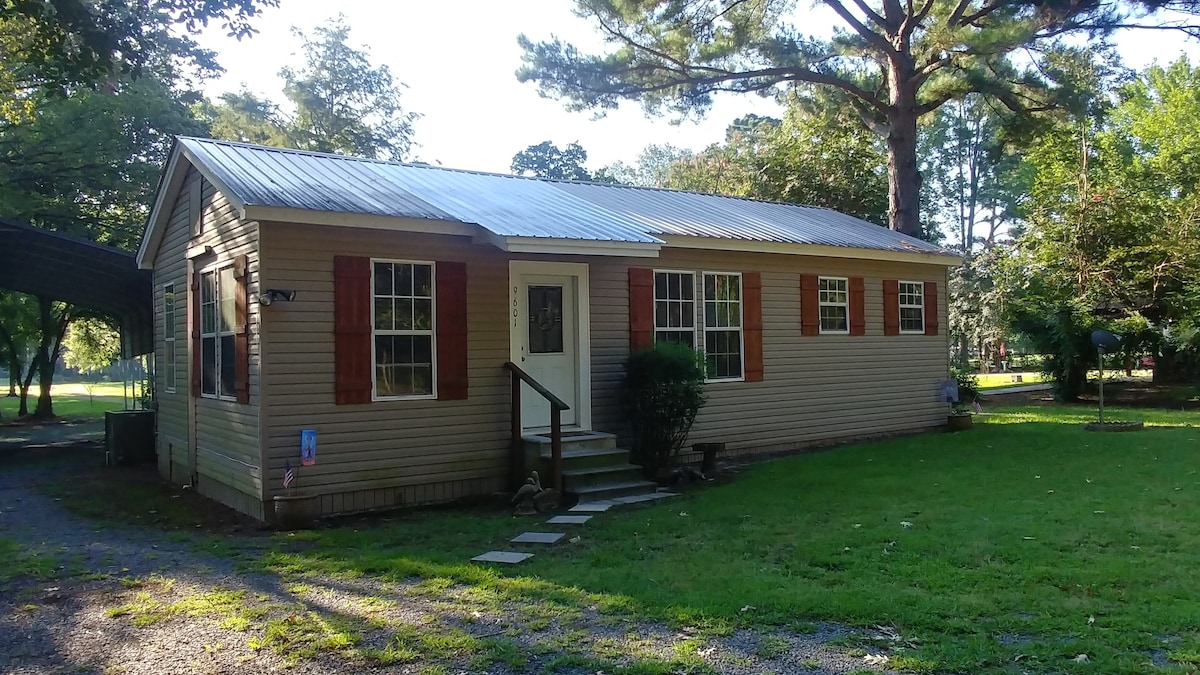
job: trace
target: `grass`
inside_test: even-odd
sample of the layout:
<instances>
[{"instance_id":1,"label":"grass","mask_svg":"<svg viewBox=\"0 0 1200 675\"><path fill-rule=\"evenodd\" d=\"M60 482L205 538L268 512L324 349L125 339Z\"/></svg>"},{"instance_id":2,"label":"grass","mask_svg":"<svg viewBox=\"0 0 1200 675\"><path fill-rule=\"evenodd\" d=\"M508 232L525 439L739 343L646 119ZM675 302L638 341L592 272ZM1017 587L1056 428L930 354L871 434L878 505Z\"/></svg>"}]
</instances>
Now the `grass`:
<instances>
[{"instance_id":1,"label":"grass","mask_svg":"<svg viewBox=\"0 0 1200 675\"><path fill-rule=\"evenodd\" d=\"M61 418L84 419L101 419L106 411L124 409L123 387L121 383L104 382L92 385L81 383L70 383L54 384L51 389L55 414ZM0 419L7 421L15 419L19 404L19 399L0 395ZM39 391L38 387L34 386L29 391L29 407L32 412Z\"/></svg>"},{"instance_id":2,"label":"grass","mask_svg":"<svg viewBox=\"0 0 1200 675\"><path fill-rule=\"evenodd\" d=\"M58 557L38 548L26 546L7 538L0 537L0 559L6 562L0 566L0 586L16 580L32 579L43 580L52 578L56 575L60 562Z\"/></svg>"},{"instance_id":3,"label":"grass","mask_svg":"<svg viewBox=\"0 0 1200 675\"><path fill-rule=\"evenodd\" d=\"M1140 409L1110 411L1114 418L1144 418L1151 428L1136 434L1087 434L1079 426L1095 414L1090 408L1011 408L979 418L978 428L964 433L903 438L760 463L730 482L659 504L624 510L588 528L582 542L537 557L517 568L491 569L461 563L480 550L500 545L522 523L509 517L456 511L419 513L376 524L368 538L353 526L305 534L303 550L273 550L260 563L282 573L315 572L400 579L414 576L467 588L479 598L536 600L565 607L593 606L603 613L631 613L717 632L736 626L773 626L818 619L866 627L889 625L897 634L877 646L892 647L894 666L910 672L1010 672L1016 662L1024 672L1143 673L1158 650L1182 664L1200 651L1200 576L1200 529L1191 525L1200 503L1195 414ZM780 647L767 641L758 647L765 656ZM1087 653L1087 665L1071 661Z\"/></svg>"}]
</instances>

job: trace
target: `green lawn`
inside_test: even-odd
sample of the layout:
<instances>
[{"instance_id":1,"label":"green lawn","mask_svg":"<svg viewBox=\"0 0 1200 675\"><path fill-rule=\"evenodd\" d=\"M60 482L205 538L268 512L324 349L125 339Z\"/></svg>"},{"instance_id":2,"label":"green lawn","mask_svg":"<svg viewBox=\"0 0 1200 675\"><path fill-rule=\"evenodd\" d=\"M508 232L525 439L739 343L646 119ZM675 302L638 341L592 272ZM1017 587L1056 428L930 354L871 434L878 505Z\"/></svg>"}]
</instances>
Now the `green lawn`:
<instances>
[{"instance_id":1,"label":"green lawn","mask_svg":"<svg viewBox=\"0 0 1200 675\"><path fill-rule=\"evenodd\" d=\"M123 409L124 403L121 383L106 382L93 385L86 385L82 383L72 383L54 384L51 389L56 416L67 418L101 418L105 411ZM0 420L9 421L15 418L18 410L18 398L0 395ZM32 412L39 391L36 386L31 388L29 396L29 407Z\"/></svg>"},{"instance_id":2,"label":"green lawn","mask_svg":"<svg viewBox=\"0 0 1200 675\"><path fill-rule=\"evenodd\" d=\"M1111 410L1112 418L1144 418L1151 426L1143 433L1087 433L1079 427L1094 411L1069 407L1010 409L977 418L982 423L969 432L915 436L763 462L729 480L651 506L618 508L583 527L581 541L543 552L519 567L494 570L462 562L483 550L505 547L508 537L540 521L465 511L429 511L289 536L252 563L292 576L318 572L463 583L492 594L590 606L722 631L738 625L793 625L823 619L861 626L892 625L904 639L891 666L921 672L1052 672L1141 673L1166 660L1185 671L1200 662L1200 525L1199 432L1195 413Z\"/></svg>"}]
</instances>

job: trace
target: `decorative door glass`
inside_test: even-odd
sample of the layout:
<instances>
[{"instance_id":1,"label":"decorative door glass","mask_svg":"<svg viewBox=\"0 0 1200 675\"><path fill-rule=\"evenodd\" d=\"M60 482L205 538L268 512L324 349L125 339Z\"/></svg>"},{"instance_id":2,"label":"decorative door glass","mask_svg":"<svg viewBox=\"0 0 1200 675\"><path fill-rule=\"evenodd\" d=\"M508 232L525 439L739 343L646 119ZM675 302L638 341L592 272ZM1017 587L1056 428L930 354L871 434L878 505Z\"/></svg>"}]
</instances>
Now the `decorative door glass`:
<instances>
[{"instance_id":1,"label":"decorative door glass","mask_svg":"<svg viewBox=\"0 0 1200 675\"><path fill-rule=\"evenodd\" d=\"M529 315L528 336L529 353L560 353L564 352L563 333L563 286L541 286L529 285L528 290L528 311Z\"/></svg>"}]
</instances>

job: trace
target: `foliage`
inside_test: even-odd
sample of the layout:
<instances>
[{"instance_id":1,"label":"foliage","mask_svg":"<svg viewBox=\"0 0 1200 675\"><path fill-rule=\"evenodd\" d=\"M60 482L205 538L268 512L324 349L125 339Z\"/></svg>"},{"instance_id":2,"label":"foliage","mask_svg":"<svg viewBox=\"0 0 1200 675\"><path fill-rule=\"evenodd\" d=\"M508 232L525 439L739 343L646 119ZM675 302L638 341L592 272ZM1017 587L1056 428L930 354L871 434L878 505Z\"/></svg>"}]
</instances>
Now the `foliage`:
<instances>
[{"instance_id":1,"label":"foliage","mask_svg":"<svg viewBox=\"0 0 1200 675\"><path fill-rule=\"evenodd\" d=\"M855 125L848 111L812 112L794 99L783 120L758 120L751 126L743 120L731 123L725 144L714 145L693 157L671 163L665 182L666 187L758 199L787 202L828 208L884 225L887 217L885 160L882 145L876 137Z\"/></svg>"},{"instance_id":2,"label":"foliage","mask_svg":"<svg viewBox=\"0 0 1200 675\"><path fill-rule=\"evenodd\" d=\"M93 317L82 317L73 321L68 328L63 343L63 362L69 367L84 373L89 373L109 367L120 355L121 344L119 332L106 320Z\"/></svg>"},{"instance_id":3,"label":"foliage","mask_svg":"<svg viewBox=\"0 0 1200 675\"><path fill-rule=\"evenodd\" d=\"M539 144L531 145L514 155L511 164L511 171L517 175L525 175L548 179L585 181L591 179L591 175L584 166L587 160L587 152L576 142L569 143L565 149L560 149L552 141L545 141Z\"/></svg>"},{"instance_id":4,"label":"foliage","mask_svg":"<svg viewBox=\"0 0 1200 675\"><path fill-rule=\"evenodd\" d=\"M668 177L671 167L675 162L692 158L695 154L689 150L664 143L665 144L650 144L641 150L634 165L619 161L596 171L592 179L598 182L615 183L635 186L660 188L667 187Z\"/></svg>"},{"instance_id":5,"label":"foliage","mask_svg":"<svg viewBox=\"0 0 1200 675\"><path fill-rule=\"evenodd\" d=\"M36 311L33 298L25 294L0 289L0 361L9 373L8 396L16 396L24 376L27 355L36 339Z\"/></svg>"},{"instance_id":6,"label":"foliage","mask_svg":"<svg viewBox=\"0 0 1200 675\"><path fill-rule=\"evenodd\" d=\"M1031 52L1043 52L1079 33L1101 42L1118 26L1132 24L1127 14L1163 4L1156 0L1117 6L1107 3L1004 3L975 0L927 0L915 3L857 1L851 8L839 0L823 1L842 21L829 38L803 35L792 22L798 19L794 0L576 0L576 13L592 20L611 49L601 54L589 54L557 38L538 43L523 34L519 39L525 59L517 78L537 83L542 95L567 99L570 109L614 109L621 100L639 100L648 111L671 110L683 115L707 111L718 91L776 94L797 86L813 90L855 112L863 125L887 140L889 176L889 222L892 228L918 237L922 231L918 210L921 182L917 158L917 119L973 92L984 94L1011 110L1025 112L1051 107L1057 100L1052 70L1021 60Z\"/></svg>"},{"instance_id":7,"label":"foliage","mask_svg":"<svg viewBox=\"0 0 1200 675\"><path fill-rule=\"evenodd\" d=\"M293 33L302 40L305 63L300 67L285 67L279 72L285 83L283 92L288 104L287 111L245 90L223 94L218 104L206 102L197 107L197 112L211 124L213 136L221 139L396 161L404 161L412 147L413 125L420 115L404 110L400 101L403 84L397 84L386 64L372 67L366 47L357 49L348 44L350 29L341 15L308 34L294 28Z\"/></svg>"},{"instance_id":8,"label":"foliage","mask_svg":"<svg viewBox=\"0 0 1200 675\"><path fill-rule=\"evenodd\" d=\"M972 406L978 398L978 393L980 389L980 384L978 376L970 370L963 368L952 368L952 375L957 387L958 395L958 401L953 402L952 409L957 413L968 412L972 411Z\"/></svg>"},{"instance_id":9,"label":"foliage","mask_svg":"<svg viewBox=\"0 0 1200 675\"><path fill-rule=\"evenodd\" d=\"M1200 308L1200 212L1200 163L1188 160L1191 154L1200 154L1200 132L1188 126L1187 118L1200 116L1200 97L1194 93L1200 72L1183 59L1166 68L1155 65L1118 89L1115 102L1097 92L1086 116L1066 116L1045 129L1023 161L1031 177L1029 195L1023 200L1024 230L1015 245L1008 275L1012 279L1014 324L1041 347L1055 350L1047 365L1056 377L1057 393L1069 398L1077 395L1086 363L1094 360L1087 333L1123 320L1131 334L1128 350L1156 349L1156 359L1169 369L1180 352L1168 336L1184 335Z\"/></svg>"},{"instance_id":10,"label":"foliage","mask_svg":"<svg viewBox=\"0 0 1200 675\"><path fill-rule=\"evenodd\" d=\"M652 348L632 352L624 362L624 377L621 384L623 410L631 426L634 455L652 477L671 466L676 455L682 447L699 411L706 401L704 387L706 378L703 354L684 345L669 343L661 343Z\"/></svg>"},{"instance_id":11,"label":"foliage","mask_svg":"<svg viewBox=\"0 0 1200 675\"><path fill-rule=\"evenodd\" d=\"M240 39L256 32L249 23L265 8L278 6L278 0L157 0L152 3L135 0L9 0L0 4L0 51L7 66L0 75L0 91L15 92L37 87L66 91L131 74L137 77L155 65L164 51L204 68L213 68L212 54L199 48L190 37L216 20L231 35Z\"/></svg>"}]
</instances>

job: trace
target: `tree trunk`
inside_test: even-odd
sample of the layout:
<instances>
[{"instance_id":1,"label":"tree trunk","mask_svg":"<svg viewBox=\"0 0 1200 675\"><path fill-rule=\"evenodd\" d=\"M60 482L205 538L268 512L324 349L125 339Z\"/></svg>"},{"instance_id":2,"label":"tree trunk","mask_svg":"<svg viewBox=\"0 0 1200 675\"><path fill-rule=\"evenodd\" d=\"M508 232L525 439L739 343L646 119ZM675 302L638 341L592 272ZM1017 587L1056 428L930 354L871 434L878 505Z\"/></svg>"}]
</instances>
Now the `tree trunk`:
<instances>
[{"instance_id":1,"label":"tree trunk","mask_svg":"<svg viewBox=\"0 0 1200 675\"><path fill-rule=\"evenodd\" d=\"M28 394L36 369L36 356L33 363L31 363L24 380L20 386L20 394L18 413L18 417L23 417L29 415L28 398Z\"/></svg>"},{"instance_id":2,"label":"tree trunk","mask_svg":"<svg viewBox=\"0 0 1200 675\"><path fill-rule=\"evenodd\" d=\"M69 312L65 308L56 316L53 310L53 301L44 297L38 297L39 315L39 326L42 332L35 360L36 368L31 367L31 372L36 369L40 388L36 407L33 413L34 419L49 419L54 417L51 389L56 367L69 318Z\"/></svg>"},{"instance_id":3,"label":"tree trunk","mask_svg":"<svg viewBox=\"0 0 1200 675\"><path fill-rule=\"evenodd\" d=\"M911 57L902 54L899 64L894 61L889 70L890 105L888 116L888 134L886 139L888 156L889 196L889 224L891 229L915 237L921 237L923 230L920 220L920 195L922 178L919 170L917 146L917 113L915 73Z\"/></svg>"}]
</instances>

